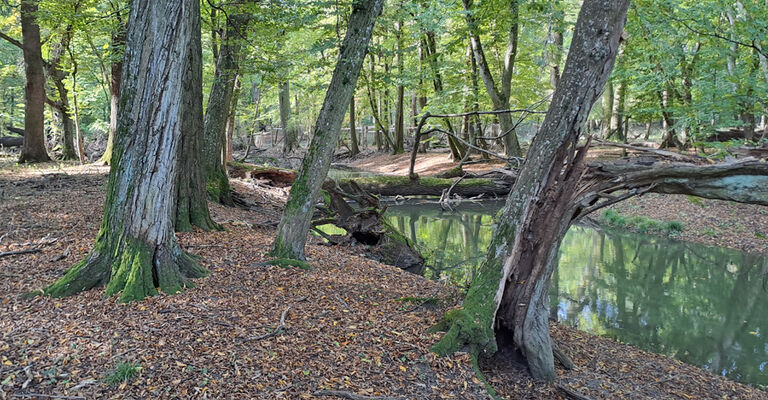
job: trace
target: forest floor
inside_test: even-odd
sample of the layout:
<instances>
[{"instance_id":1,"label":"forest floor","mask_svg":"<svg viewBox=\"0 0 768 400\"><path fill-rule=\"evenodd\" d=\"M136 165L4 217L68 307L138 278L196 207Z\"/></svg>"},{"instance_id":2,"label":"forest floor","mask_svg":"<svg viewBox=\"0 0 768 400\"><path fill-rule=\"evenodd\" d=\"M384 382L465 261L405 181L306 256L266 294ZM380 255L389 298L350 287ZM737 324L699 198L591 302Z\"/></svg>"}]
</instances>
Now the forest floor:
<instances>
[{"instance_id":1,"label":"forest floor","mask_svg":"<svg viewBox=\"0 0 768 400\"><path fill-rule=\"evenodd\" d=\"M178 234L182 248L201 256L211 275L195 281L197 287L175 295L161 295L139 302L122 305L99 289L59 300L40 296L26 300L19 296L53 282L90 250L101 220L107 169L99 166L62 166L53 163L30 167L18 167L7 157L0 160L0 252L33 251L0 257L0 399L19 397L35 398L33 393L77 399L233 398L292 399L334 398L427 399L488 399L487 392L474 374L469 355L462 353L440 359L428 350L442 335L428 332L446 310L459 305L459 290L361 257L359 247L327 247L314 240L307 246L312 271L264 265L287 189L267 190L234 182L235 188L256 205L249 210L211 205L213 216L227 231ZM553 340L572 357L577 367L570 371L558 368L558 385L535 384L525 371L498 361L483 362L481 368L501 397L513 399L567 399L559 385L594 399L768 399L768 393L729 380L675 360L552 323Z\"/></svg>"},{"instance_id":2,"label":"forest floor","mask_svg":"<svg viewBox=\"0 0 768 400\"><path fill-rule=\"evenodd\" d=\"M768 207L718 200L712 200L682 195L666 195L650 193L614 205L609 208L626 217L641 216L664 222L679 221L683 223L684 229L676 238L680 240L732 248L756 254L768 254ZM353 160L348 165L363 170L377 173L407 176L410 163L410 154L391 155L379 153L375 155ZM457 165L451 161L449 152L419 154L414 170L422 176L433 175L450 170ZM466 165L464 171L478 173L505 166L502 161L493 160L487 163ZM619 150L598 149L589 153L602 159L617 158L622 154ZM591 215L592 218L599 219L599 215Z\"/></svg>"}]
</instances>

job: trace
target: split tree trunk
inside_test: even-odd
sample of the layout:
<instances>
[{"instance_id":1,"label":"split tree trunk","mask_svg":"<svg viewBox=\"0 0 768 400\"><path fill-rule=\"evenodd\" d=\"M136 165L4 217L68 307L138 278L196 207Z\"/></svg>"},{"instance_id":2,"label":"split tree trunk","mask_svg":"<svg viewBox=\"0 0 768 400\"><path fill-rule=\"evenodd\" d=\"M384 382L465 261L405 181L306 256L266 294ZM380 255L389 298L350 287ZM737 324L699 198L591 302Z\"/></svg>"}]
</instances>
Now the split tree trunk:
<instances>
[{"instance_id":1,"label":"split tree trunk","mask_svg":"<svg viewBox=\"0 0 768 400\"><path fill-rule=\"evenodd\" d=\"M194 0L133 0L125 56L125 72L122 84L121 107L114 158L118 163L111 169L102 224L92 251L85 259L68 270L65 276L44 290L45 294L53 296L71 295L106 283L106 295L121 293L120 301L138 300L157 293L157 288L166 293L175 293L191 285L189 278L201 277L207 272L179 247L174 234L174 215L177 197L177 182L180 175L179 150L181 146L184 121L190 111L182 101L187 95L184 80L193 49L197 46L192 38L199 41L200 2Z\"/></svg>"},{"instance_id":2,"label":"split tree trunk","mask_svg":"<svg viewBox=\"0 0 768 400\"><path fill-rule=\"evenodd\" d=\"M283 131L284 140L283 143L283 154L289 154L298 148L298 135L293 125L292 116L290 94L290 85L287 81L280 84L278 96L281 127Z\"/></svg>"},{"instance_id":3,"label":"split tree trunk","mask_svg":"<svg viewBox=\"0 0 768 400\"><path fill-rule=\"evenodd\" d=\"M23 56L26 68L25 73L26 78L25 93L26 102L25 107L25 127L24 144L20 155L19 162L24 163L45 162L50 160L45 145L44 120L44 109L46 97L45 88L45 80L41 47L40 30L36 17L38 10L38 0L22 0L20 9L23 40L22 44Z\"/></svg>"},{"instance_id":4,"label":"split tree trunk","mask_svg":"<svg viewBox=\"0 0 768 400\"><path fill-rule=\"evenodd\" d=\"M353 3L353 8L337 64L335 69L314 129L314 133L307 154L303 160L299 174L292 187L278 230L271 254L277 257L296 259L304 259L304 249L316 200L331 164L332 156L341 134L340 130L347 106L351 100L372 33L375 22L381 12L384 0L361 0Z\"/></svg>"},{"instance_id":5,"label":"split tree trunk","mask_svg":"<svg viewBox=\"0 0 768 400\"><path fill-rule=\"evenodd\" d=\"M239 56L241 47L246 35L248 22L250 18L247 14L238 13L227 18L227 24L216 65L213 82L204 116L204 132L203 149L206 183L207 191L214 201L224 204L232 204L231 191L224 163L226 140L226 125L232 103L234 84L239 68Z\"/></svg>"},{"instance_id":6,"label":"split tree trunk","mask_svg":"<svg viewBox=\"0 0 768 400\"><path fill-rule=\"evenodd\" d=\"M593 103L599 98L602 88L611 72L626 18L629 0L612 1L586 0L580 12L566 66L541 129L534 139L523 167L499 219L487 257L464 302L464 309L455 315L448 332L433 350L444 355L469 345L477 352L482 350L495 351L498 343L513 345L522 352L535 379L550 381L555 379L554 362L548 327L547 291L560 240L570 224L574 212L568 203L584 168L584 152L576 150L575 146Z\"/></svg>"}]
</instances>

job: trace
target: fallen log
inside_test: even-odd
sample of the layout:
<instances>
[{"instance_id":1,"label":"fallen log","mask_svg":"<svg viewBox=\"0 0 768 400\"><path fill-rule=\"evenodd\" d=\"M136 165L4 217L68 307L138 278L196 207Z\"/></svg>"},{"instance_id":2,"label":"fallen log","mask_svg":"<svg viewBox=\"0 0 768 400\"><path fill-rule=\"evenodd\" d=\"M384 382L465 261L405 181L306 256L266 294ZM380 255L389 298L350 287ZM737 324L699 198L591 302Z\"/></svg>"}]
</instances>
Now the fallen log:
<instances>
[{"instance_id":1,"label":"fallen log","mask_svg":"<svg viewBox=\"0 0 768 400\"><path fill-rule=\"evenodd\" d=\"M10 125L7 125L6 128L9 132L14 133L18 135L23 136L25 135L25 133L24 129L14 127Z\"/></svg>"},{"instance_id":2,"label":"fallen log","mask_svg":"<svg viewBox=\"0 0 768 400\"><path fill-rule=\"evenodd\" d=\"M22 137L0 137L0 146L7 147L16 147L23 146L23 142L24 138Z\"/></svg>"},{"instance_id":3,"label":"fallen log","mask_svg":"<svg viewBox=\"0 0 768 400\"><path fill-rule=\"evenodd\" d=\"M367 192L382 196L441 196L444 190L448 190L454 183L456 179L450 179L423 177L413 180L407 177L395 176L376 176L372 177L352 178L341 179L338 183L341 188L346 190L350 182L354 182ZM450 192L463 197L473 197L481 195L494 196L507 196L515 179L511 178L500 179L478 178L470 178L461 180Z\"/></svg>"}]
</instances>

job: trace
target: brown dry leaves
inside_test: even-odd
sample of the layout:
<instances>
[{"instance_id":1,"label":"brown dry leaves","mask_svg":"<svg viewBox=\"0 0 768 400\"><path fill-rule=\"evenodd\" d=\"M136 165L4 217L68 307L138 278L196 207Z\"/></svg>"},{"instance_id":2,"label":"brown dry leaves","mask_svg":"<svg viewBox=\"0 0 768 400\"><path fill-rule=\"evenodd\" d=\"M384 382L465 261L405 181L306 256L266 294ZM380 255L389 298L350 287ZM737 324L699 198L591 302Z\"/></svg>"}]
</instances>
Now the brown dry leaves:
<instances>
[{"instance_id":1,"label":"brown dry leaves","mask_svg":"<svg viewBox=\"0 0 768 400\"><path fill-rule=\"evenodd\" d=\"M264 261L280 214L281 200L266 189L238 186L238 191L250 191L248 200L257 206L250 211L212 205L214 219L224 222L227 232L180 234L182 247L203 257L210 276L196 281L197 287L175 295L163 295L127 305L103 297L103 290L93 290L70 298L56 299L41 297L23 301L18 295L50 283L88 252L100 223L106 169L77 167L58 172L19 170L0 174L0 238L0 252L18 250L45 237L59 239L35 253L0 258L0 396L28 392L101 398L216 398L311 399L317 390L341 390L366 396L388 396L415 399L487 399L487 394L472 372L471 361L465 353L438 359L428 349L441 335L425 333L456 300L457 290L360 257L353 248L337 248L311 244L308 251L313 271L254 265ZM555 327L553 336L574 358L579 369L570 372L560 371L561 381L595 398L646 398L658 394L658 398L723 398L765 398L765 394L676 362L568 329ZM489 379L503 397L547 399L564 397L554 387L532 383L525 372L492 364L485 367ZM125 384L109 385L103 381L121 360L142 366L137 378ZM436 297L444 299L441 308L424 308L396 300L403 297ZM247 340L275 331L285 313L285 330L263 340ZM657 385L651 381L670 376L676 377ZM591 389L597 381L601 389Z\"/></svg>"}]
</instances>

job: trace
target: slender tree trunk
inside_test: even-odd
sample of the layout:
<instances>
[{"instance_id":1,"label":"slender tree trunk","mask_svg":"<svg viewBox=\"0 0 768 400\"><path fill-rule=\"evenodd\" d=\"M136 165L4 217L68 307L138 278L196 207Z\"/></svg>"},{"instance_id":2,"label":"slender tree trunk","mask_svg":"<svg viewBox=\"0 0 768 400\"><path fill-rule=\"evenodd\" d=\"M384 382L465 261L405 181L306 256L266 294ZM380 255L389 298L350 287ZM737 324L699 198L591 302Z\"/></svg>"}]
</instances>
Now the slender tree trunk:
<instances>
[{"instance_id":1,"label":"slender tree trunk","mask_svg":"<svg viewBox=\"0 0 768 400\"><path fill-rule=\"evenodd\" d=\"M177 204L177 184L180 176L179 149L182 145L182 128L189 111L182 100L186 98L184 76L191 59L190 52L195 46L193 37L199 41L200 2L193 0L133 0L125 54L125 70L117 139L114 147L116 164L111 170L103 220L93 249L86 259L69 269L64 277L45 289L45 293L52 296L71 295L106 283L107 296L121 293L120 301L138 300L157 293L157 287L165 293L175 293L191 285L190 278L202 277L207 272L179 247L174 234L174 215Z\"/></svg>"},{"instance_id":2,"label":"slender tree trunk","mask_svg":"<svg viewBox=\"0 0 768 400\"><path fill-rule=\"evenodd\" d=\"M360 153L360 151L358 143L358 139L356 131L356 120L355 116L356 112L355 107L355 100L353 95L350 101L349 113L350 131L350 143L351 141L350 150L352 156L356 155Z\"/></svg>"},{"instance_id":3,"label":"slender tree trunk","mask_svg":"<svg viewBox=\"0 0 768 400\"><path fill-rule=\"evenodd\" d=\"M395 140L393 154L402 154L404 151L404 87L402 81L404 70L402 39L403 21L401 20L395 24L396 48L396 60L399 76L397 87L395 126L395 133L394 131Z\"/></svg>"},{"instance_id":4,"label":"slender tree trunk","mask_svg":"<svg viewBox=\"0 0 768 400\"><path fill-rule=\"evenodd\" d=\"M238 62L241 47L246 35L249 16L245 14L236 14L227 18L227 26L219 53L211 89L204 117L204 139L203 150L207 191L214 201L224 204L232 204L229 182L224 162L226 139L226 124L231 107L234 84L239 68Z\"/></svg>"},{"instance_id":5,"label":"slender tree trunk","mask_svg":"<svg viewBox=\"0 0 768 400\"><path fill-rule=\"evenodd\" d=\"M120 84L122 77L122 70L123 66L122 57L118 60L113 59L110 65L110 82L109 86L110 100L110 119L107 146L104 153L98 162L108 165L116 161L112 159L114 145L118 122L117 120L118 116L120 93ZM113 53L125 47L125 37L126 27L118 12L118 27L116 32L113 32L111 40L111 46Z\"/></svg>"},{"instance_id":6,"label":"slender tree trunk","mask_svg":"<svg viewBox=\"0 0 768 400\"><path fill-rule=\"evenodd\" d=\"M69 93L64 82L64 72L58 69L54 69L51 74L51 78L57 90L59 97L58 101L49 102L49 105L55 108L57 113L60 117L62 132L62 159L67 160L72 160L77 159L74 142L75 132L74 122L70 113Z\"/></svg>"},{"instance_id":7,"label":"slender tree trunk","mask_svg":"<svg viewBox=\"0 0 768 400\"><path fill-rule=\"evenodd\" d=\"M314 129L314 133L307 154L303 160L299 173L291 188L291 192L281 220L271 254L274 256L295 259L303 259L306 240L310 225L316 199L330 167L332 155L341 134L340 129L343 122L346 106L351 100L364 59L376 19L381 13L384 0L362 0L353 3L353 8L339 58Z\"/></svg>"},{"instance_id":8,"label":"slender tree trunk","mask_svg":"<svg viewBox=\"0 0 768 400\"><path fill-rule=\"evenodd\" d=\"M233 139L237 126L237 109L242 88L241 76L239 75L235 78L231 105L227 121L225 139L226 137L225 155L224 159L225 163L233 161Z\"/></svg>"},{"instance_id":9,"label":"slender tree trunk","mask_svg":"<svg viewBox=\"0 0 768 400\"><path fill-rule=\"evenodd\" d=\"M280 83L278 97L280 114L281 126L284 138L283 149L283 154L289 154L298 148L298 138L297 131L294 126L293 119L293 114L291 110L290 87L288 82Z\"/></svg>"},{"instance_id":10,"label":"slender tree trunk","mask_svg":"<svg viewBox=\"0 0 768 400\"><path fill-rule=\"evenodd\" d=\"M612 134L612 128L613 114L615 99L614 97L615 93L613 83L610 81L606 83L602 99L602 108L603 112L602 125L602 131L601 136L605 139L609 138Z\"/></svg>"},{"instance_id":11,"label":"slender tree trunk","mask_svg":"<svg viewBox=\"0 0 768 400\"><path fill-rule=\"evenodd\" d=\"M73 109L74 113L75 141L76 144L77 154L80 164L84 164L86 160L84 148L84 140L82 136L82 131L80 125L80 117L78 101L77 76L78 72L78 64L71 49L69 49L70 57L73 67L71 74L72 80Z\"/></svg>"},{"instance_id":12,"label":"slender tree trunk","mask_svg":"<svg viewBox=\"0 0 768 400\"><path fill-rule=\"evenodd\" d=\"M479 27L472 13L473 0L461 0L465 10L465 18L469 31L470 40L479 72L493 105L496 110L505 110L510 108L511 83L518 47L519 21L519 4L518 0L509 1L510 30L508 36L508 40L500 82L500 89L491 73L479 34ZM514 122L510 114L502 114L498 116L504 143L506 155L512 157L520 157L522 153L517 136L514 131Z\"/></svg>"},{"instance_id":13,"label":"slender tree trunk","mask_svg":"<svg viewBox=\"0 0 768 400\"><path fill-rule=\"evenodd\" d=\"M550 381L555 379L554 363L548 328L547 290L561 239L570 224L572 213L569 202L583 169L583 151L576 152L576 144L593 103L600 97L601 89L611 72L626 18L629 0L612 1L584 0L578 19L566 66L540 131L534 139L523 167L498 221L486 260L468 292L463 309L453 315L449 331L433 349L440 354L452 353L468 344L476 355L483 350L496 351L498 343L503 346L513 346L522 352L535 379Z\"/></svg>"},{"instance_id":14,"label":"slender tree trunk","mask_svg":"<svg viewBox=\"0 0 768 400\"><path fill-rule=\"evenodd\" d=\"M550 85L553 91L556 88L560 78L560 65L562 60L564 41L563 42L564 20L564 13L560 8L560 0L550 2L552 9L550 16L547 58L550 66Z\"/></svg>"},{"instance_id":15,"label":"slender tree trunk","mask_svg":"<svg viewBox=\"0 0 768 400\"><path fill-rule=\"evenodd\" d=\"M41 47L40 30L36 18L38 10L38 0L22 0L20 9L22 30L22 47L25 66L26 83L25 88L25 131L24 140L19 162L24 163L44 162L50 160L45 145L44 120L44 108L46 99L45 88L45 79Z\"/></svg>"}]
</instances>

